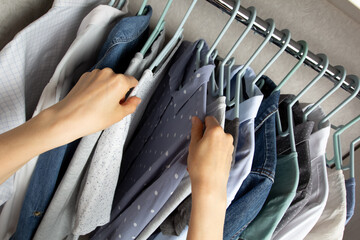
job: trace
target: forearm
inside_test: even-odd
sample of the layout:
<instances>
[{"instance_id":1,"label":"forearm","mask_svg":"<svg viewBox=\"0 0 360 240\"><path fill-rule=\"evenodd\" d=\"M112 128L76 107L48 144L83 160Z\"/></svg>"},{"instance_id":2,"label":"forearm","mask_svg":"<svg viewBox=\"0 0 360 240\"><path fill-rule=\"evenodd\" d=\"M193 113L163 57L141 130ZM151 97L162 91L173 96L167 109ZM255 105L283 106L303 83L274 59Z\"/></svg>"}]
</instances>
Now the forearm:
<instances>
[{"instance_id":1,"label":"forearm","mask_svg":"<svg viewBox=\"0 0 360 240\"><path fill-rule=\"evenodd\" d=\"M192 193L192 207L189 228L187 240L219 240L223 239L223 229L225 217L226 207L226 193L225 196L216 191L212 193L207 192L203 193Z\"/></svg>"},{"instance_id":2,"label":"forearm","mask_svg":"<svg viewBox=\"0 0 360 240\"><path fill-rule=\"evenodd\" d=\"M42 112L37 116L20 126L0 135L0 183L2 183L24 165L28 161L34 157L46 151L64 144L71 140L66 137L61 124L63 122L56 119L55 112L49 109Z\"/></svg>"}]
</instances>

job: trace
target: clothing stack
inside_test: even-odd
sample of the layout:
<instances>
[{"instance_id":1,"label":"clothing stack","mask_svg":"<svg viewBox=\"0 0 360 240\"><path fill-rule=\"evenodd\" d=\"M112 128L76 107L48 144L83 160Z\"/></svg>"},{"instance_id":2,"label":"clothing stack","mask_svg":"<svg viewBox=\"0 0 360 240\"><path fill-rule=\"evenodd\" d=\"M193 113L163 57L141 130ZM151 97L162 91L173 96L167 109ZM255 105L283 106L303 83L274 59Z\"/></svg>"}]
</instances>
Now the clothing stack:
<instances>
[{"instance_id":1,"label":"clothing stack","mask_svg":"<svg viewBox=\"0 0 360 240\"><path fill-rule=\"evenodd\" d=\"M128 95L143 99L136 111L111 127L39 155L30 161L0 186L0 239L77 239L82 236L91 239L186 239L191 209L191 188L189 175L186 170L192 116L197 116L202 120L208 115L214 116L223 128L234 137L234 153L227 189L227 208L224 229L224 239L342 239L345 224L353 215L355 179L345 180L341 170L335 170L326 166L325 151L330 129L330 122L319 124L325 115L319 106L304 120L304 113L311 105L297 102L292 109L296 150L292 152L289 137L278 135L277 117L283 130L288 128L287 108L295 96L276 91L276 85L267 75L260 78L262 85L252 90L252 83L257 74L249 67L232 66L229 70L231 97L235 96L237 73L243 71L241 80L243 100L235 107L226 106L226 96L212 97L210 80L212 74L216 73L221 59L214 61L206 59L209 48L205 42L199 51L198 46L204 41L189 42L179 38L154 70L149 67L164 49L166 31L164 27L144 55L141 51L150 34L149 25L153 10L150 6L146 6L143 14L131 15L127 11L128 1L119 9L106 5L106 1L92 0L56 0L51 10L19 33L0 53L0 112L0 133L13 129L65 97L83 73L98 69L111 68L114 72L134 75L140 82Z\"/></svg>"}]
</instances>

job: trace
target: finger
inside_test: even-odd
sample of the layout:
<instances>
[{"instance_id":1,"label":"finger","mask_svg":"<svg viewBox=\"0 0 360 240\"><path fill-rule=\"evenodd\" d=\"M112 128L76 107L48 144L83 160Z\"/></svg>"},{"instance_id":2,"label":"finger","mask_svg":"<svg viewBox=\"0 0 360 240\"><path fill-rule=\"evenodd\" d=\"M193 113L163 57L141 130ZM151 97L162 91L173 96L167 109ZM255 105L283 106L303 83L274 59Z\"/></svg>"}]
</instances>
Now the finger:
<instances>
[{"instance_id":1,"label":"finger","mask_svg":"<svg viewBox=\"0 0 360 240\"><path fill-rule=\"evenodd\" d=\"M125 101L119 105L119 113L121 118L122 118L128 115L134 113L136 109L139 104L140 104L141 100L140 98L133 96L131 97L130 97Z\"/></svg>"},{"instance_id":2,"label":"finger","mask_svg":"<svg viewBox=\"0 0 360 240\"><path fill-rule=\"evenodd\" d=\"M205 119L205 123L206 129L212 128L215 127L220 126L219 122L217 121L215 117L211 116L207 116Z\"/></svg>"},{"instance_id":3,"label":"finger","mask_svg":"<svg viewBox=\"0 0 360 240\"><path fill-rule=\"evenodd\" d=\"M193 115L192 119L191 140L190 144L195 143L196 143L201 140L201 139L203 135L203 124L201 120L198 117L194 116Z\"/></svg>"},{"instance_id":4,"label":"finger","mask_svg":"<svg viewBox=\"0 0 360 240\"><path fill-rule=\"evenodd\" d=\"M136 87L138 83L138 81L135 77L127 75L119 74L115 77L118 79L121 89L120 93L122 97L123 98L130 89Z\"/></svg>"}]
</instances>

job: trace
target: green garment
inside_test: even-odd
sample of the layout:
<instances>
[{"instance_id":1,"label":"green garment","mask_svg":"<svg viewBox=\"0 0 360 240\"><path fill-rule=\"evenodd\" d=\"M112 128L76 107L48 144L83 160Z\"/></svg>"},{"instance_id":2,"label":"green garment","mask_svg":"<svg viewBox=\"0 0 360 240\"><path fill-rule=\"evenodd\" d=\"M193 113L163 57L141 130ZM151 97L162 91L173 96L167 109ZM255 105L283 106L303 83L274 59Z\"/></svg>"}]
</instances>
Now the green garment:
<instances>
[{"instance_id":1,"label":"green garment","mask_svg":"<svg viewBox=\"0 0 360 240\"><path fill-rule=\"evenodd\" d=\"M299 170L297 160L297 153L292 153L287 155L278 156L277 161L274 183L271 189L266 201L258 215L256 217L241 234L240 239L247 240L262 240L271 239L273 233L277 225L284 215L287 209L290 205L295 196L299 180Z\"/></svg>"}]
</instances>

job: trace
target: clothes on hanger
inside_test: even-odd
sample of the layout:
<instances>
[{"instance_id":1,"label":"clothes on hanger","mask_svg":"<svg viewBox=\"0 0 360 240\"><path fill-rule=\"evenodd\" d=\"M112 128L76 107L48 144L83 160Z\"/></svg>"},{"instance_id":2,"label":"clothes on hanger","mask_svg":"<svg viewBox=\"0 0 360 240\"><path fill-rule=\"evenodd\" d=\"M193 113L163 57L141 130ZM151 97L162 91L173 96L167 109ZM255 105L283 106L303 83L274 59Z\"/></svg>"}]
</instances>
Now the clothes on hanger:
<instances>
[{"instance_id":1,"label":"clothes on hanger","mask_svg":"<svg viewBox=\"0 0 360 240\"><path fill-rule=\"evenodd\" d=\"M91 0L89 1L85 0L75 1L55 0L52 8L44 15L17 34L14 39L3 48L0 54L0 67L1 71L0 105L5 107L1 107L0 122L0 132L2 133L14 128L24 123L29 118L38 114L38 110L34 112L36 105L45 86L53 74L57 65L75 38L79 26L84 17L96 6L104 1ZM2 207L0 218L0 239L8 239L15 231L21 208L32 173L36 165L37 157L31 160L19 170L8 180L6 185L12 196Z\"/></svg>"},{"instance_id":2,"label":"clothes on hanger","mask_svg":"<svg viewBox=\"0 0 360 240\"><path fill-rule=\"evenodd\" d=\"M276 113L279 112L282 128L288 128L288 106L295 96L274 91L276 85L268 76L262 76L252 91L252 82L257 75L250 67L226 65L224 77L230 80L230 86L225 83L224 90L230 89L230 100L223 96L213 96L210 76L222 61L220 55L214 63L212 55L208 64L205 58L209 50L204 39L193 42L183 41L183 35L174 43L165 47L169 51L153 71L151 67L161 52L165 42L166 28L161 31L144 55L141 51L149 35L149 25L154 9L147 5L142 15L128 15L128 0L120 10L102 3L106 1L70 1L56 0L52 9L45 15L23 30L0 53L0 86L0 105L7 107L0 110L0 134L23 123L31 114L36 115L65 97L83 73L96 69L110 68L115 72L135 76L140 82L126 97L136 96L142 99L135 112L108 128L42 154L33 159L0 186L0 239L77 239L85 234L90 239L186 239L192 204L190 176L186 170L192 116L197 116L202 120L208 115L214 116L227 133L233 136L234 153L227 186L227 207L224 226L224 239L256 240L261 239L342 239L345 225L354 212L355 198L355 178L345 180L342 171L327 168L325 158L326 143L330 133L330 123L326 122L319 130L318 124L325 115L319 107L308 116L308 121L303 122L304 112L309 106L298 102L292 107L296 152L291 151L289 136L276 135ZM233 98L239 89L243 97L238 101L239 115L226 103ZM240 71L244 73L237 83L237 75Z\"/></svg>"},{"instance_id":3,"label":"clothes on hanger","mask_svg":"<svg viewBox=\"0 0 360 240\"><path fill-rule=\"evenodd\" d=\"M325 115L320 107L309 115L308 120L310 121L314 121L314 129L309 139L311 166L311 180L312 188L309 199L306 204L296 216L285 226L278 232L273 234L272 239L304 239L314 226L319 219L325 207L328 196L329 188L326 169L325 158L325 150L330 131L330 126L329 122L324 124L323 128L318 129L318 124Z\"/></svg>"}]
</instances>

